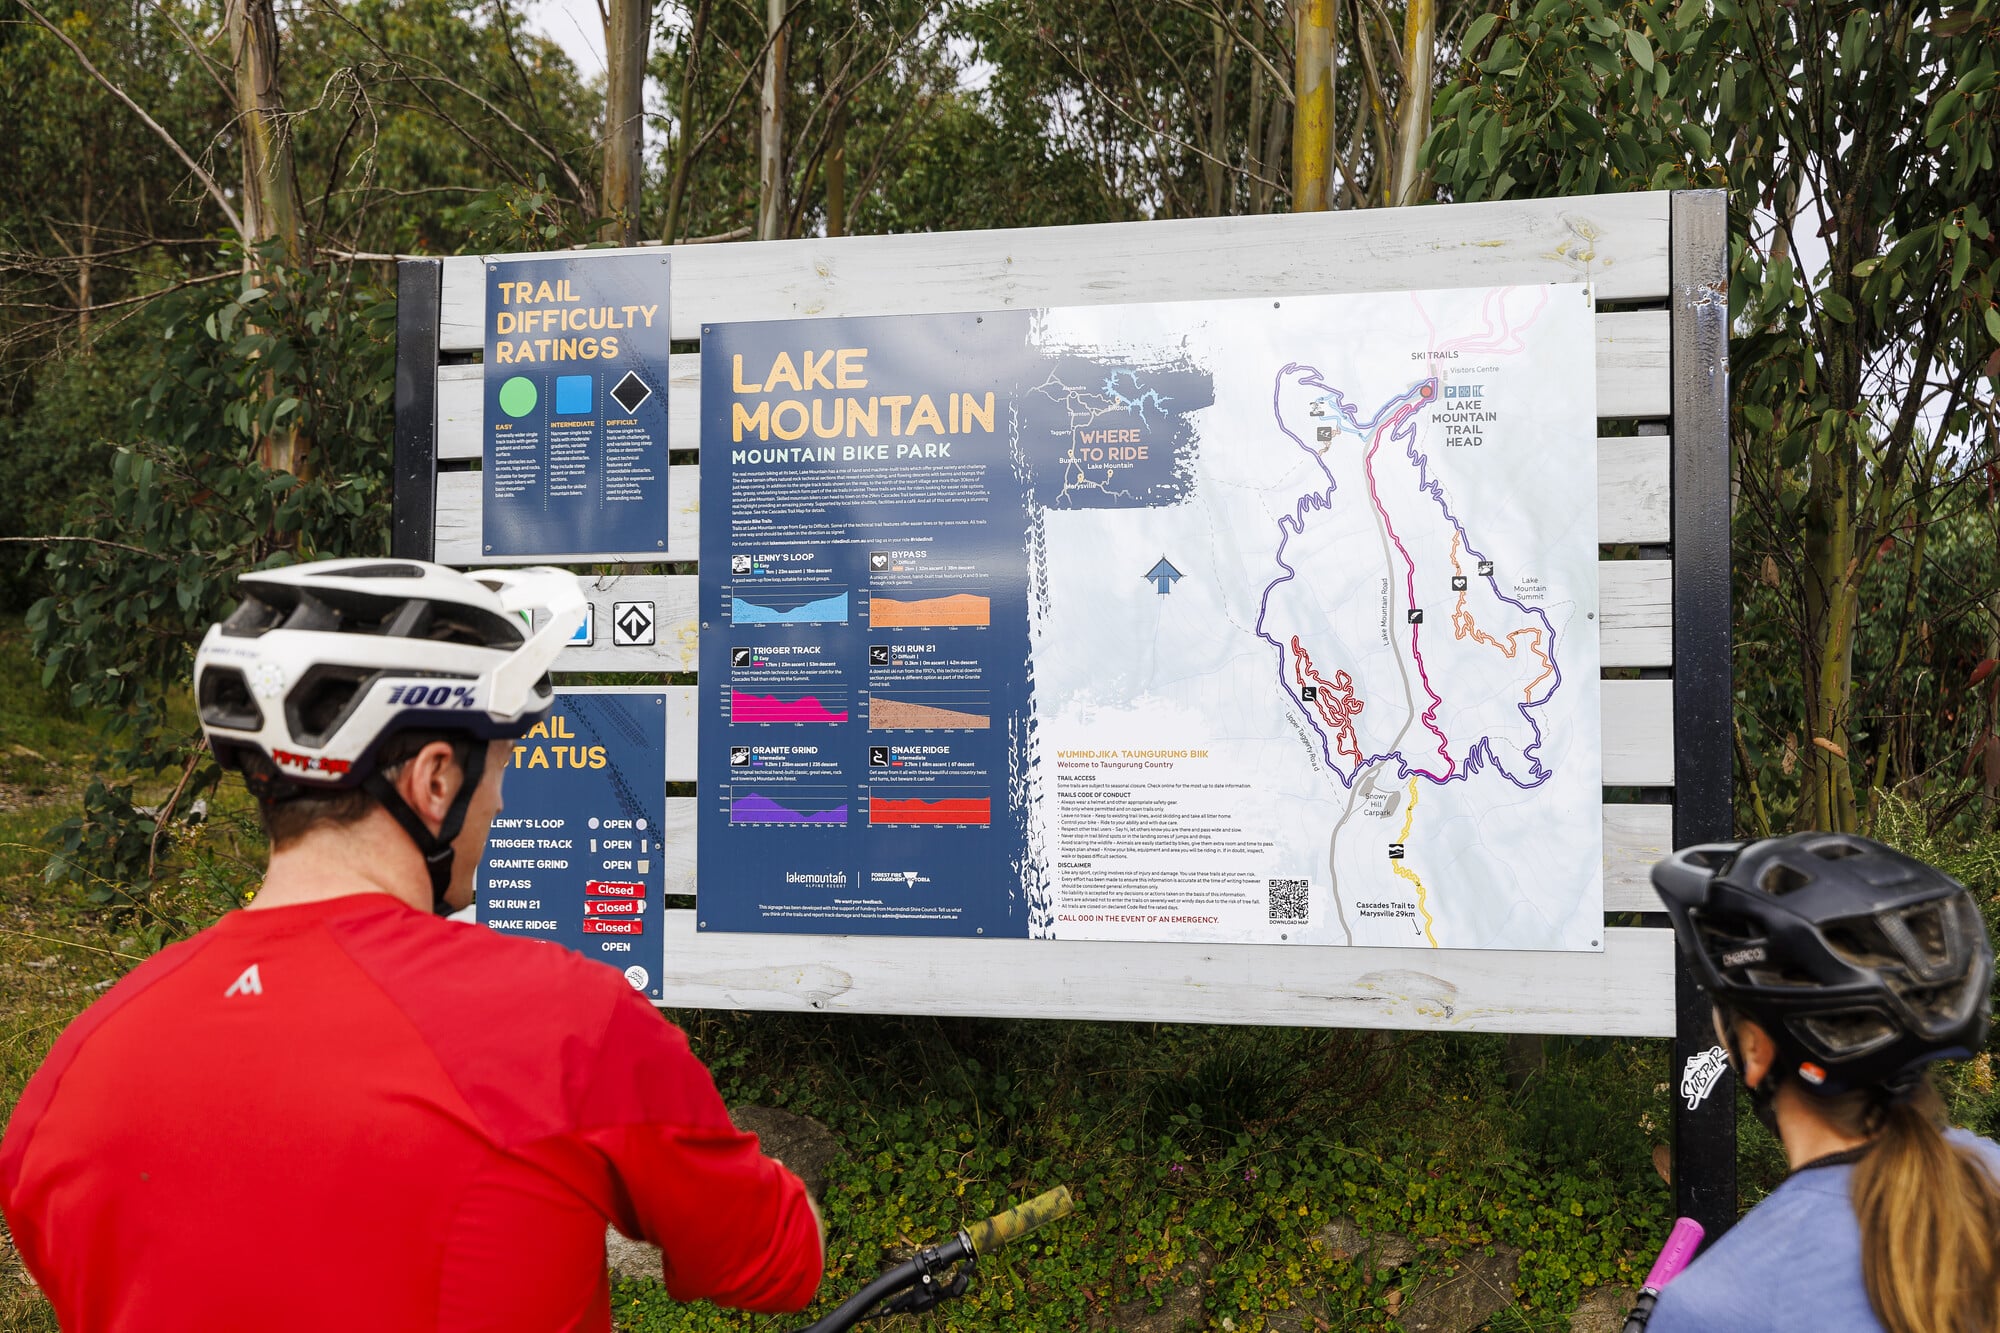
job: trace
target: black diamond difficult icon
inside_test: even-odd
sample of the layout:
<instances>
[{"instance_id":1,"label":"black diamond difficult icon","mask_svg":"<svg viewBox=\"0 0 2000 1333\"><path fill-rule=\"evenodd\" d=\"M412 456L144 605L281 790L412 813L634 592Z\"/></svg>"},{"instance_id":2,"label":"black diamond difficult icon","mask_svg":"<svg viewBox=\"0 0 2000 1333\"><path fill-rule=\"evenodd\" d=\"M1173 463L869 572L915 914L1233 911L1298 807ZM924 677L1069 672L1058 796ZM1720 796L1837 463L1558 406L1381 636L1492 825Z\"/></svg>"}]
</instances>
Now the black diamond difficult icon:
<instances>
[{"instance_id":1,"label":"black diamond difficult icon","mask_svg":"<svg viewBox=\"0 0 2000 1333\"><path fill-rule=\"evenodd\" d=\"M634 372L628 372L611 391L612 396L627 413L633 412L652 395L652 388Z\"/></svg>"},{"instance_id":2,"label":"black diamond difficult icon","mask_svg":"<svg viewBox=\"0 0 2000 1333\"><path fill-rule=\"evenodd\" d=\"M614 602L612 621L614 646L652 646L655 640L655 616L653 602Z\"/></svg>"}]
</instances>

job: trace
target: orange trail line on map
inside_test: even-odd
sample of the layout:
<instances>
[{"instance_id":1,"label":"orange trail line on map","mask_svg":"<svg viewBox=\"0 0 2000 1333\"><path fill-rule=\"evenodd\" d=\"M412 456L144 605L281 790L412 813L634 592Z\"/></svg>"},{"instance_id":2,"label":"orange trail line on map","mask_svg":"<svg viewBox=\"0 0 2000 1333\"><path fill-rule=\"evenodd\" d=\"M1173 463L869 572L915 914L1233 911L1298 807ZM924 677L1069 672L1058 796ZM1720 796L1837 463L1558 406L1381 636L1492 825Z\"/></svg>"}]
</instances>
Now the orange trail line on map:
<instances>
[{"instance_id":1,"label":"orange trail line on map","mask_svg":"<svg viewBox=\"0 0 2000 1333\"><path fill-rule=\"evenodd\" d=\"M1541 645L1541 630L1534 627L1513 631L1504 642L1478 629L1472 615L1466 610L1467 592L1461 591L1452 619L1456 639L1470 638L1498 649L1509 659L1516 657L1518 646L1513 641L1523 635L1531 635L1530 650L1542 662L1544 670L1524 691L1524 701L1532 702L1538 687L1553 674L1553 665ZM1450 557L1455 576L1464 576L1458 557L1460 539L1454 535Z\"/></svg>"}]
</instances>

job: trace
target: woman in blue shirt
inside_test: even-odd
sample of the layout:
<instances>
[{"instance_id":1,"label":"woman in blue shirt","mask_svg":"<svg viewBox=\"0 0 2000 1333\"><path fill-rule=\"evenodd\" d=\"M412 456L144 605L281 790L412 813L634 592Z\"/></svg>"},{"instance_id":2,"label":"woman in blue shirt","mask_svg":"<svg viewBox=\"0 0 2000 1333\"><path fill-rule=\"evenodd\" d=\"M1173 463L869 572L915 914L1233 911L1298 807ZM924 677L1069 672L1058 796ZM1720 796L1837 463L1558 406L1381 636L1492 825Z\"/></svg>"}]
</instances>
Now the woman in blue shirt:
<instances>
[{"instance_id":1,"label":"woman in blue shirt","mask_svg":"<svg viewBox=\"0 0 2000 1333\"><path fill-rule=\"evenodd\" d=\"M1780 1136L1792 1169L1786 1180L1662 1292L1647 1333L1795 1330L1909 1333L1996 1333L2000 1328L2000 1144L1947 1127L1928 1073L1932 1061L1975 1056L1986 1042L1994 953L1971 893L1949 876L1873 841L1849 835L1808 833L1750 843L1691 847L1658 864L1652 874L1697 979L1713 1002L1718 1036L1761 1121Z\"/></svg>"}]
</instances>

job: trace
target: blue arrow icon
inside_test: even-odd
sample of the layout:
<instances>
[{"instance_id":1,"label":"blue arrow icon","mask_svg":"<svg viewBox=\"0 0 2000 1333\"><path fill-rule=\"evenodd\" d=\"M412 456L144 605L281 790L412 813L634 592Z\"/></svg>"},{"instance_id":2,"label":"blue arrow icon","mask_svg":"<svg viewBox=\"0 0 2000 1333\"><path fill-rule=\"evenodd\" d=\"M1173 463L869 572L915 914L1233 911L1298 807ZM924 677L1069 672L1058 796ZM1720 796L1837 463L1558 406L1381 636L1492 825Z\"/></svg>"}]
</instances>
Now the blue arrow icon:
<instances>
[{"instance_id":1,"label":"blue arrow icon","mask_svg":"<svg viewBox=\"0 0 2000 1333\"><path fill-rule=\"evenodd\" d=\"M1166 595L1171 591L1172 584L1185 576L1169 562L1163 555L1159 561L1142 577L1155 583L1159 594Z\"/></svg>"}]
</instances>

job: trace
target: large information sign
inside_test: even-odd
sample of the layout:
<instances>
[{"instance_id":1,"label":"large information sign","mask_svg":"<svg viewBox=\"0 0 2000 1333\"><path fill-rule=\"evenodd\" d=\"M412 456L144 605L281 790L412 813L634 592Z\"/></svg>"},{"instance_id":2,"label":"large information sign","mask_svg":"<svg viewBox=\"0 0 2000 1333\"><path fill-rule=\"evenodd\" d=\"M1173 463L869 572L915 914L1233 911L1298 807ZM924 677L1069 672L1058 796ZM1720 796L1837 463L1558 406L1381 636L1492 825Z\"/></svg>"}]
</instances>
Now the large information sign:
<instances>
[{"instance_id":1,"label":"large information sign","mask_svg":"<svg viewBox=\"0 0 2000 1333\"><path fill-rule=\"evenodd\" d=\"M666 696L655 689L558 690L553 712L527 736L515 742L503 789L504 810L494 819L478 879L478 920L494 930L556 941L619 968L634 987L655 999L661 998L662 822L664 805Z\"/></svg>"},{"instance_id":2,"label":"large information sign","mask_svg":"<svg viewBox=\"0 0 2000 1333\"><path fill-rule=\"evenodd\" d=\"M709 326L703 340L700 918L706 929L1593 950L1602 938L1594 312L1585 286L1540 287Z\"/></svg>"},{"instance_id":3,"label":"large information sign","mask_svg":"<svg viewBox=\"0 0 2000 1333\"><path fill-rule=\"evenodd\" d=\"M667 547L668 428L666 408L670 360L669 271L666 256L627 256L488 261L484 350L483 551L492 556L548 556L652 552Z\"/></svg>"}]
</instances>

